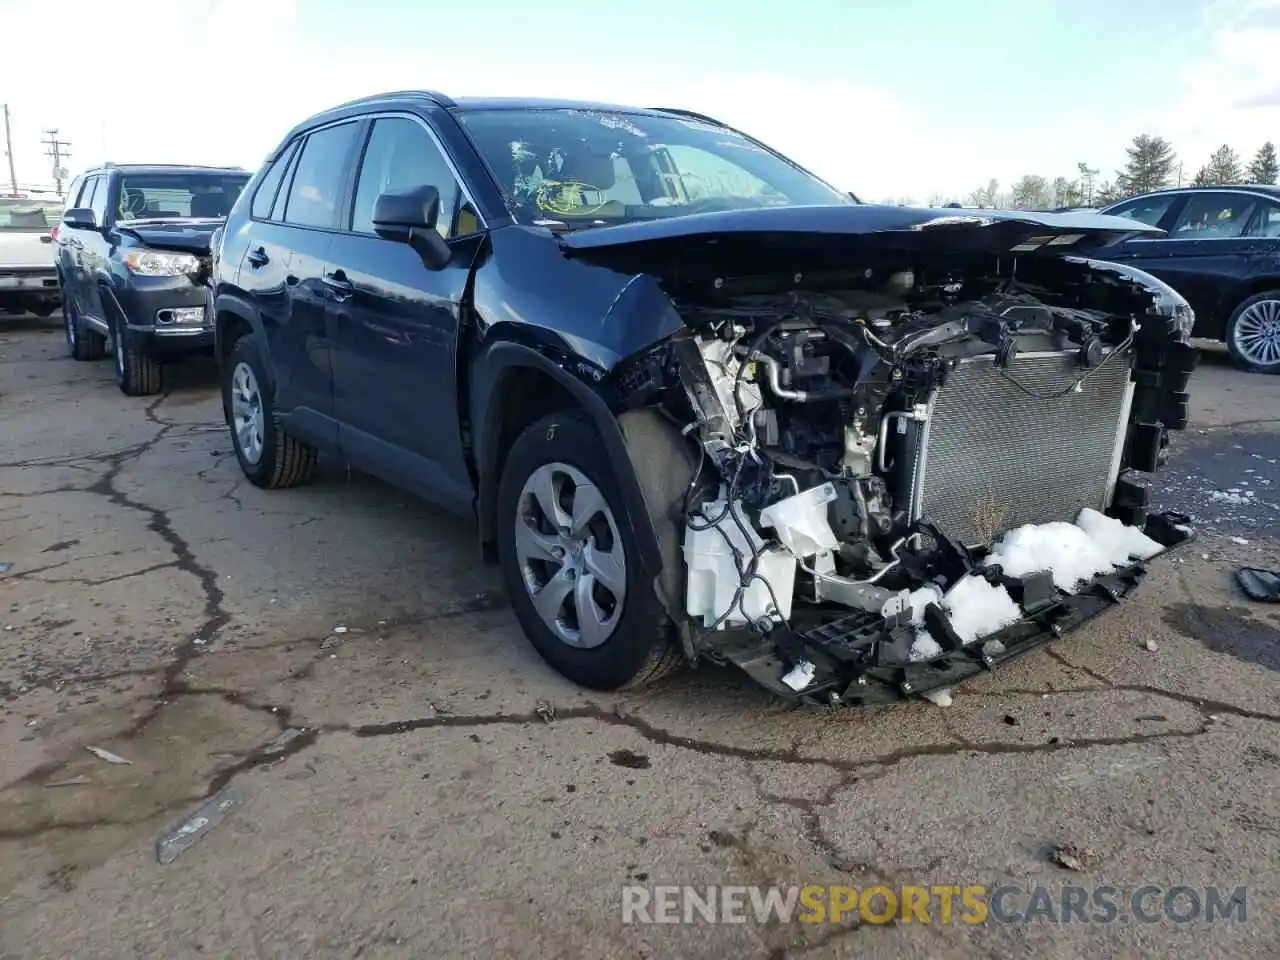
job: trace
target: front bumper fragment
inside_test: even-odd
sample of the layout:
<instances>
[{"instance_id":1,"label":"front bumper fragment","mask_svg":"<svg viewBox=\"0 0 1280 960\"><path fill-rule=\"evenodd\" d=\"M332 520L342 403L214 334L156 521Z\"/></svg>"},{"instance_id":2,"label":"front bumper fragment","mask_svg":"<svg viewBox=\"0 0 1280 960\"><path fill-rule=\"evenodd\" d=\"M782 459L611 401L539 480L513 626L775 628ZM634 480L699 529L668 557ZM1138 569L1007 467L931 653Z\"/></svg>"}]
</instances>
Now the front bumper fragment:
<instances>
[{"instance_id":1,"label":"front bumper fragment","mask_svg":"<svg viewBox=\"0 0 1280 960\"><path fill-rule=\"evenodd\" d=\"M1045 592L1043 581L1001 579L1025 611L1022 620L969 646L943 643L945 653L929 661L912 663L905 660L916 630L906 620L857 611L806 630L783 625L764 637L744 631L726 637L711 651L715 657L735 664L776 694L810 704L864 706L902 701L956 685L1054 641L1121 603L1143 580L1149 566L1195 538L1188 516L1167 512L1148 516L1143 532L1166 548L1150 561L1140 561L1093 579L1070 595L1052 588ZM961 547L942 542L934 553L949 581L968 572L981 573L977 558ZM781 680L801 660L815 666L814 681L796 693ZM945 632L945 624L929 624L936 638ZM1000 578L998 571L988 571L988 578Z\"/></svg>"}]
</instances>

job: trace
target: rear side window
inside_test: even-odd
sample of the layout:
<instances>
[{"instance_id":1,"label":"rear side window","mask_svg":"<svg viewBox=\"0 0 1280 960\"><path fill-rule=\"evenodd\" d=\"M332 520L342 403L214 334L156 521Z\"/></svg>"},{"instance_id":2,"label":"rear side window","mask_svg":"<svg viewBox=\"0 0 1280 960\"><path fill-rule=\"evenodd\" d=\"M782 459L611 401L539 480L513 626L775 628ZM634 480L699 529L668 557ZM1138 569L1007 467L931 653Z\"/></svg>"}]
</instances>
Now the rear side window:
<instances>
[{"instance_id":1,"label":"rear side window","mask_svg":"<svg viewBox=\"0 0 1280 960\"><path fill-rule=\"evenodd\" d=\"M1267 201L1262 201L1253 225L1250 229L1248 235L1270 238L1280 238L1280 204Z\"/></svg>"},{"instance_id":2,"label":"rear side window","mask_svg":"<svg viewBox=\"0 0 1280 960\"><path fill-rule=\"evenodd\" d=\"M305 142L291 183L284 215L285 222L293 225L324 228L335 228L344 185L343 173L358 125L353 121L313 132Z\"/></svg>"},{"instance_id":3,"label":"rear side window","mask_svg":"<svg viewBox=\"0 0 1280 960\"><path fill-rule=\"evenodd\" d=\"M297 148L295 141L275 160L260 182L253 199L251 214L254 219L269 219L282 179Z\"/></svg>"}]
</instances>

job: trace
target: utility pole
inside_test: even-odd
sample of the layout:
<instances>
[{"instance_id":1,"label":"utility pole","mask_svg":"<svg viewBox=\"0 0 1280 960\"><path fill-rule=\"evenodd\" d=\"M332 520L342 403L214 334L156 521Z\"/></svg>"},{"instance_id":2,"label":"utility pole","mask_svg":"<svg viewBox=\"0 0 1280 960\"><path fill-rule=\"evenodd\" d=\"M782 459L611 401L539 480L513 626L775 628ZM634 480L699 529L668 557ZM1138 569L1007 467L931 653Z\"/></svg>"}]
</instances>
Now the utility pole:
<instances>
[{"instance_id":1,"label":"utility pole","mask_svg":"<svg viewBox=\"0 0 1280 960\"><path fill-rule=\"evenodd\" d=\"M59 140L57 136L59 131L55 128L44 131L49 136L41 142L47 147L46 155L51 157L53 161L53 174L58 195L62 195L62 182L68 173L61 162L71 156L70 142Z\"/></svg>"},{"instance_id":2,"label":"utility pole","mask_svg":"<svg viewBox=\"0 0 1280 960\"><path fill-rule=\"evenodd\" d=\"M12 147L10 125L9 108L7 104L4 104L3 109L5 133L5 147L8 160L9 172L12 191L16 196L17 193L17 186L14 157Z\"/></svg>"}]
</instances>

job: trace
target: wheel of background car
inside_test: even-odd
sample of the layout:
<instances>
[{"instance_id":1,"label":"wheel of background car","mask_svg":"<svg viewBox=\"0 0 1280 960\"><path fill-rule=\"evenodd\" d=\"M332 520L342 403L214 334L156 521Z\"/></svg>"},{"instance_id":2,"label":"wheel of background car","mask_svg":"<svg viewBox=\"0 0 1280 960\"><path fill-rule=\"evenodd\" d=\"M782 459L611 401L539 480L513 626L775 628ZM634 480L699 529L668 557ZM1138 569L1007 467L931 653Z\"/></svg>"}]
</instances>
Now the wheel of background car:
<instances>
[{"instance_id":1,"label":"wheel of background car","mask_svg":"<svg viewBox=\"0 0 1280 960\"><path fill-rule=\"evenodd\" d=\"M95 331L86 329L81 322L75 305L63 294L64 333L70 355L78 361L91 361L100 360L105 354L105 338Z\"/></svg>"},{"instance_id":2,"label":"wheel of background car","mask_svg":"<svg viewBox=\"0 0 1280 960\"><path fill-rule=\"evenodd\" d=\"M616 477L601 454L601 440L583 413L570 411L546 417L526 429L510 448L500 480L497 507L499 557L511 602L527 637L544 660L573 682L592 689L619 689L650 684L679 664L680 651L671 641L669 622L641 565L627 526L620 522L622 497Z\"/></svg>"},{"instance_id":3,"label":"wheel of background car","mask_svg":"<svg viewBox=\"0 0 1280 960\"><path fill-rule=\"evenodd\" d=\"M1238 305L1228 321L1225 338L1230 354L1238 366L1251 371L1267 373L1280 373L1280 289L1260 293L1249 298Z\"/></svg>"},{"instance_id":4,"label":"wheel of background car","mask_svg":"<svg viewBox=\"0 0 1280 960\"><path fill-rule=\"evenodd\" d=\"M229 425L233 447L243 472L254 485L267 489L281 489L305 484L313 477L318 461L317 449L287 434L279 424L270 390L265 387L269 382L256 335L251 334L236 341L225 369L222 383L224 407L229 413Z\"/></svg>"},{"instance_id":5,"label":"wheel of background car","mask_svg":"<svg viewBox=\"0 0 1280 960\"><path fill-rule=\"evenodd\" d=\"M121 323L117 323L112 334L114 363L117 380L121 391L128 396L144 396L159 393L163 387L163 367L153 358L134 349L130 344Z\"/></svg>"}]
</instances>

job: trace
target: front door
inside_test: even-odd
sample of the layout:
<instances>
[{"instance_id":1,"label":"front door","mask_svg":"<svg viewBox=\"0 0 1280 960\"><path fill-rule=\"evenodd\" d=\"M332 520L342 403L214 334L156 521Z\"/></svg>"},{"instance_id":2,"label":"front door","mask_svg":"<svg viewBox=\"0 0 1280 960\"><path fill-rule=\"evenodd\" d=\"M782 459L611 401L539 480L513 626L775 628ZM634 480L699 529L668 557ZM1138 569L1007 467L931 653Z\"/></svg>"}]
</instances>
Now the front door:
<instances>
[{"instance_id":1,"label":"front door","mask_svg":"<svg viewBox=\"0 0 1280 960\"><path fill-rule=\"evenodd\" d=\"M456 367L460 312L472 266L485 240L479 224L436 140L423 121L403 115L375 118L355 183L349 229L336 240L329 256L328 284L334 295L330 313L335 402L344 452L351 460L436 500L458 506L470 505L472 484L463 456L459 424ZM428 270L412 247L375 237L371 221L377 196L424 185L436 186L442 198L438 230L449 242L453 257L441 270Z\"/></svg>"}]
</instances>

